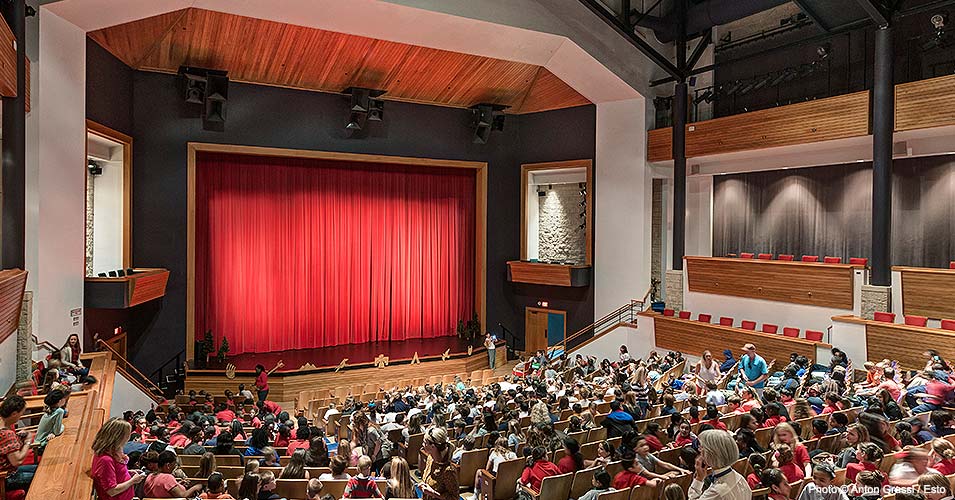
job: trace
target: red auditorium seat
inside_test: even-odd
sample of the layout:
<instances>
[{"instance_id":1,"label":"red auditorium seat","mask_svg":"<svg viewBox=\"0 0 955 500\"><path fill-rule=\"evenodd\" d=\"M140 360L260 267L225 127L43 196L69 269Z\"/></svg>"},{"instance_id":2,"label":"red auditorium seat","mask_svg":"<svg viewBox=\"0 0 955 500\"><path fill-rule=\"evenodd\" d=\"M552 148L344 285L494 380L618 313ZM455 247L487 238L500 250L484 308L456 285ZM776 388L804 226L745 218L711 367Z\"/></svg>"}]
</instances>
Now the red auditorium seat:
<instances>
[{"instance_id":1,"label":"red auditorium seat","mask_svg":"<svg viewBox=\"0 0 955 500\"><path fill-rule=\"evenodd\" d=\"M765 253L761 253L756 257L761 260L772 260L773 256L773 254Z\"/></svg>"},{"instance_id":2,"label":"red auditorium seat","mask_svg":"<svg viewBox=\"0 0 955 500\"><path fill-rule=\"evenodd\" d=\"M818 256L814 256L804 255L801 259L802 262L816 262L820 261Z\"/></svg>"},{"instance_id":3,"label":"red auditorium seat","mask_svg":"<svg viewBox=\"0 0 955 500\"><path fill-rule=\"evenodd\" d=\"M831 257L828 256L824 257L824 263L831 264L837 264L841 263L841 257Z\"/></svg>"},{"instance_id":4,"label":"red auditorium seat","mask_svg":"<svg viewBox=\"0 0 955 500\"><path fill-rule=\"evenodd\" d=\"M675 311L672 309L664 309L663 314L665 316L671 317L675 315Z\"/></svg>"},{"instance_id":5,"label":"red auditorium seat","mask_svg":"<svg viewBox=\"0 0 955 500\"><path fill-rule=\"evenodd\" d=\"M690 319L691 316L691 312L687 311L680 311L678 314L678 315L680 319Z\"/></svg>"},{"instance_id":6,"label":"red auditorium seat","mask_svg":"<svg viewBox=\"0 0 955 500\"><path fill-rule=\"evenodd\" d=\"M904 321L906 325L913 326L925 327L927 324L927 318L923 316L909 315L904 315Z\"/></svg>"},{"instance_id":7,"label":"red auditorium seat","mask_svg":"<svg viewBox=\"0 0 955 500\"><path fill-rule=\"evenodd\" d=\"M705 314L701 313L698 317L698 321L706 323L711 323L712 318L710 314Z\"/></svg>"},{"instance_id":8,"label":"red auditorium seat","mask_svg":"<svg viewBox=\"0 0 955 500\"><path fill-rule=\"evenodd\" d=\"M946 319L941 321L941 328L947 330L955 331L955 320L950 320Z\"/></svg>"},{"instance_id":9,"label":"red auditorium seat","mask_svg":"<svg viewBox=\"0 0 955 500\"><path fill-rule=\"evenodd\" d=\"M793 261L794 259L794 255L790 254L782 254L778 255L777 259L781 261Z\"/></svg>"},{"instance_id":10,"label":"red auditorium seat","mask_svg":"<svg viewBox=\"0 0 955 500\"><path fill-rule=\"evenodd\" d=\"M850 258L849 260L849 264L854 265L859 265L866 266L867 264L867 258Z\"/></svg>"},{"instance_id":11,"label":"red auditorium seat","mask_svg":"<svg viewBox=\"0 0 955 500\"><path fill-rule=\"evenodd\" d=\"M800 329L796 328L788 327L784 327L783 331L783 335L789 337L797 338L799 337Z\"/></svg>"},{"instance_id":12,"label":"red auditorium seat","mask_svg":"<svg viewBox=\"0 0 955 500\"><path fill-rule=\"evenodd\" d=\"M749 330L753 330L753 332L756 328L756 322L748 320L743 320L740 327L743 329Z\"/></svg>"},{"instance_id":13,"label":"red auditorium seat","mask_svg":"<svg viewBox=\"0 0 955 500\"><path fill-rule=\"evenodd\" d=\"M764 323L762 327L762 332L772 334L776 334L778 331L778 326L774 324L766 324Z\"/></svg>"},{"instance_id":14,"label":"red auditorium seat","mask_svg":"<svg viewBox=\"0 0 955 500\"><path fill-rule=\"evenodd\" d=\"M886 312L874 312L874 320L882 322L895 323L895 314Z\"/></svg>"},{"instance_id":15,"label":"red auditorium seat","mask_svg":"<svg viewBox=\"0 0 955 500\"><path fill-rule=\"evenodd\" d=\"M951 261L949 267L951 269L955 269L955 261Z\"/></svg>"},{"instance_id":16,"label":"red auditorium seat","mask_svg":"<svg viewBox=\"0 0 955 500\"><path fill-rule=\"evenodd\" d=\"M820 342L823 338L823 332L819 331L811 330L806 330L806 339L812 341Z\"/></svg>"},{"instance_id":17,"label":"red auditorium seat","mask_svg":"<svg viewBox=\"0 0 955 500\"><path fill-rule=\"evenodd\" d=\"M740 256L741 259L752 259L754 258L754 254L752 253L741 253Z\"/></svg>"},{"instance_id":18,"label":"red auditorium seat","mask_svg":"<svg viewBox=\"0 0 955 500\"><path fill-rule=\"evenodd\" d=\"M723 326L733 326L734 322L734 318L730 317L720 317L719 320L719 324Z\"/></svg>"}]
</instances>

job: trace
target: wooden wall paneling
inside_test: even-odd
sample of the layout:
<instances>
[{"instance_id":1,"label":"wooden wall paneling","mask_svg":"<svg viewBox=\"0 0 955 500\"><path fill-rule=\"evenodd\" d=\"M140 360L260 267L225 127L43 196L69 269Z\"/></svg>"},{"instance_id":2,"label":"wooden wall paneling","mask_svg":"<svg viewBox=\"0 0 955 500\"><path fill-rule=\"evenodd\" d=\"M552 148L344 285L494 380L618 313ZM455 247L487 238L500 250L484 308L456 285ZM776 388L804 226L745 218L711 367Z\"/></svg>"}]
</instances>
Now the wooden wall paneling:
<instances>
[{"instance_id":1,"label":"wooden wall paneling","mask_svg":"<svg viewBox=\"0 0 955 500\"><path fill-rule=\"evenodd\" d=\"M579 282L575 281L575 273L589 268L589 266L574 266L516 261L508 261L508 265L510 281L535 284L572 287L570 286L582 286Z\"/></svg>"},{"instance_id":2,"label":"wooden wall paneling","mask_svg":"<svg viewBox=\"0 0 955 500\"><path fill-rule=\"evenodd\" d=\"M861 136L869 134L868 118L869 96L868 91L837 96L687 124L686 145L688 158L740 151L752 150ZM648 160L654 162L672 160L671 128L653 130L648 133Z\"/></svg>"},{"instance_id":3,"label":"wooden wall paneling","mask_svg":"<svg viewBox=\"0 0 955 500\"><path fill-rule=\"evenodd\" d=\"M773 359L777 359L777 369L788 362L791 353L795 352L805 356L813 362L816 358L816 346L829 348L828 344L815 342L800 338L793 338L780 335L768 334L735 328L664 316L651 313L654 319L655 346L659 349L672 350L699 357L704 350L708 350L717 358L724 349L732 349L737 359L742 353L742 346L747 343L753 343L757 348L757 353L769 363Z\"/></svg>"},{"instance_id":4,"label":"wooden wall paneling","mask_svg":"<svg viewBox=\"0 0 955 500\"><path fill-rule=\"evenodd\" d=\"M940 77L897 85L895 89L895 130L900 131L942 126L955 125L955 75L948 75Z\"/></svg>"},{"instance_id":5,"label":"wooden wall paneling","mask_svg":"<svg viewBox=\"0 0 955 500\"><path fill-rule=\"evenodd\" d=\"M27 272L23 270L12 269L0 271L0 342L4 341L18 328L20 319L21 307L27 276Z\"/></svg>"},{"instance_id":6,"label":"wooden wall paneling","mask_svg":"<svg viewBox=\"0 0 955 500\"><path fill-rule=\"evenodd\" d=\"M339 387L378 382L385 383L406 379L425 378L437 375L468 373L489 367L487 353L482 350L469 357L452 358L445 361L437 360L424 360L418 365L407 364L393 365L383 368L364 368L348 369L337 372L324 371L308 373L276 372L269 378L270 392L270 399L281 402L293 402L302 390L333 389ZM223 372L210 370L189 370L185 383L185 391L204 389L209 392L220 393L226 389L233 390L239 383L254 384L254 372L238 372L234 379L227 378Z\"/></svg>"},{"instance_id":7,"label":"wooden wall paneling","mask_svg":"<svg viewBox=\"0 0 955 500\"><path fill-rule=\"evenodd\" d=\"M139 277L134 275L130 283L129 298L128 303L130 307L164 296L169 276L169 270L160 271Z\"/></svg>"},{"instance_id":8,"label":"wooden wall paneling","mask_svg":"<svg viewBox=\"0 0 955 500\"><path fill-rule=\"evenodd\" d=\"M195 8L190 8L91 32L90 37L134 69L173 73L182 65L228 70L231 80L337 93L351 85L386 90L385 99L460 107L466 107L485 102L510 106L512 112L533 112L589 104L588 100L547 70L535 65L417 46Z\"/></svg>"},{"instance_id":9,"label":"wooden wall paneling","mask_svg":"<svg viewBox=\"0 0 955 500\"><path fill-rule=\"evenodd\" d=\"M17 75L15 37L11 29L4 19L0 19L0 96L5 97L16 97L17 93Z\"/></svg>"},{"instance_id":10,"label":"wooden wall paneling","mask_svg":"<svg viewBox=\"0 0 955 500\"><path fill-rule=\"evenodd\" d=\"M890 359L899 361L901 367L905 369L924 369L926 358L922 355L926 349L931 348L939 352L942 357L950 359L955 355L955 333L940 329L916 327L902 324L895 324L871 321L866 322L866 339L867 355L870 360Z\"/></svg>"},{"instance_id":11,"label":"wooden wall paneling","mask_svg":"<svg viewBox=\"0 0 955 500\"><path fill-rule=\"evenodd\" d=\"M899 271L901 275L902 313L908 315L918 315L936 319L955 319L955 301L953 301L953 291L955 291L955 270L943 269L900 267L893 267L893 271Z\"/></svg>"},{"instance_id":12,"label":"wooden wall paneling","mask_svg":"<svg viewBox=\"0 0 955 500\"><path fill-rule=\"evenodd\" d=\"M811 305L840 309L853 309L853 266L846 264L827 264L728 258L685 257L689 291Z\"/></svg>"}]
</instances>

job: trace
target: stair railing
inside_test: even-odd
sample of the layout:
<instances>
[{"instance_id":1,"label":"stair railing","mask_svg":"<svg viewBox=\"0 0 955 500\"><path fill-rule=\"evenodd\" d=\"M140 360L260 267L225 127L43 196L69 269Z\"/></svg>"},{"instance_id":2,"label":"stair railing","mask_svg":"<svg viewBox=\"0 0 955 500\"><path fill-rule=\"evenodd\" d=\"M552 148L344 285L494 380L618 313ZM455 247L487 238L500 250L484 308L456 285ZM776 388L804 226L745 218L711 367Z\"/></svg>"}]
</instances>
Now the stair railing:
<instances>
[{"instance_id":1,"label":"stair railing","mask_svg":"<svg viewBox=\"0 0 955 500\"><path fill-rule=\"evenodd\" d=\"M649 289L641 300L632 300L596 321L571 335L565 337L562 342L547 349L551 352L557 349L561 349L566 354L573 352L582 345L585 341L602 336L622 324L635 324L637 315L643 310L651 292Z\"/></svg>"},{"instance_id":2,"label":"stair railing","mask_svg":"<svg viewBox=\"0 0 955 500\"><path fill-rule=\"evenodd\" d=\"M102 340L97 339L96 344L100 349L108 351L117 361L116 368L125 375L128 380L135 385L157 403L162 403L165 399L163 391L124 357Z\"/></svg>"}]
</instances>

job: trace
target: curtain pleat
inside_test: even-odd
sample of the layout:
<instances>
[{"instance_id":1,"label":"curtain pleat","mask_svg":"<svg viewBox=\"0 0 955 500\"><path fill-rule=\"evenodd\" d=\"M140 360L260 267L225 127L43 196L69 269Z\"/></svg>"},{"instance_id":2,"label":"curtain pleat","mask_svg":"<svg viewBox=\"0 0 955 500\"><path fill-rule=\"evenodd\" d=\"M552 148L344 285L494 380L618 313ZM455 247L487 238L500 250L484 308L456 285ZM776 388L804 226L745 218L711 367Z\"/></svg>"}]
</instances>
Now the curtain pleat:
<instances>
[{"instance_id":1,"label":"curtain pleat","mask_svg":"<svg viewBox=\"0 0 955 500\"><path fill-rule=\"evenodd\" d=\"M196 332L212 331L217 344L227 337L233 354L315 348L345 344L453 336L458 319L468 320L474 311L475 176L472 170L423 168L395 165L352 164L329 161L201 153L196 164Z\"/></svg>"}]
</instances>

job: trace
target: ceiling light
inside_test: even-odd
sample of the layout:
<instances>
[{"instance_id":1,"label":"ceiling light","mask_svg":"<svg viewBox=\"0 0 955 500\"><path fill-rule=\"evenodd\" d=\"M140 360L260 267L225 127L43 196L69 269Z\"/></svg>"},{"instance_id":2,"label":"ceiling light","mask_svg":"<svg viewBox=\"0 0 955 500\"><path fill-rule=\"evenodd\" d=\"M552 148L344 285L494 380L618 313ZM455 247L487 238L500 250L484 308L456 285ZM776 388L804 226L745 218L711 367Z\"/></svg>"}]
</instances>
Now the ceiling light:
<instances>
[{"instance_id":1,"label":"ceiling light","mask_svg":"<svg viewBox=\"0 0 955 500\"><path fill-rule=\"evenodd\" d=\"M945 15L941 13L937 13L931 16L930 21L933 26L936 30L940 30L944 28L945 24Z\"/></svg>"},{"instance_id":2,"label":"ceiling light","mask_svg":"<svg viewBox=\"0 0 955 500\"><path fill-rule=\"evenodd\" d=\"M831 49L832 47L830 43L827 42L817 47L816 52L820 59L826 59L831 53Z\"/></svg>"}]
</instances>

